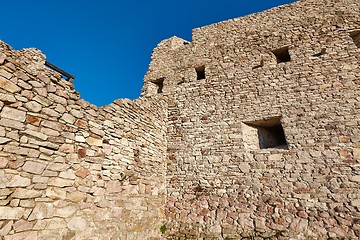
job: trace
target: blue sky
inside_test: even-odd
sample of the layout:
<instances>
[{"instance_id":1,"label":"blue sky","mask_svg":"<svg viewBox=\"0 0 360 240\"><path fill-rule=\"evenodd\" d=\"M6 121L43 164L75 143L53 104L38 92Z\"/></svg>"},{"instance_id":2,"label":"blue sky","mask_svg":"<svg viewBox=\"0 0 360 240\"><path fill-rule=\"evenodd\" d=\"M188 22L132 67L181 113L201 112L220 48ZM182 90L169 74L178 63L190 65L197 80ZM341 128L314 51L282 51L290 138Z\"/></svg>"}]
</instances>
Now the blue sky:
<instances>
[{"instance_id":1,"label":"blue sky","mask_svg":"<svg viewBox=\"0 0 360 240\"><path fill-rule=\"evenodd\" d=\"M191 41L191 33L192 29L225 20L246 15L288 3L295 2L295 0L194 0L170 1L160 0L156 1L84 0L64 0L60 1L46 0L9 0L1 2L1 18L0 39L8 43L15 49L34 47L39 49L47 56L47 60L75 76L75 88L80 94L82 98L98 106L106 105L119 98L127 98L134 99L139 97L143 82L143 78L148 68L152 51L161 40L175 36Z\"/></svg>"}]
</instances>

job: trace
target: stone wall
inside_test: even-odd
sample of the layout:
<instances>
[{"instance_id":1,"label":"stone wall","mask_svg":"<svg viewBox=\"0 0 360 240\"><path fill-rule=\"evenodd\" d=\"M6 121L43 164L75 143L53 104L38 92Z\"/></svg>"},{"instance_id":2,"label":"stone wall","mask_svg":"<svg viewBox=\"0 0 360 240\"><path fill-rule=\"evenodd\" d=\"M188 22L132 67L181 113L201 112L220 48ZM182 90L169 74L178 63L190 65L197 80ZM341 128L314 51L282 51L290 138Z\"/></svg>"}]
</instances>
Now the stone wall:
<instances>
[{"instance_id":1,"label":"stone wall","mask_svg":"<svg viewBox=\"0 0 360 240\"><path fill-rule=\"evenodd\" d=\"M35 49L15 51L0 41L0 238L5 240L16 239L156 239L162 234L159 229L164 221L165 187L166 123L166 103L161 98L152 100L119 100L107 106L98 108L81 99L72 84L62 79L60 75L44 67L45 56Z\"/></svg>"},{"instance_id":2,"label":"stone wall","mask_svg":"<svg viewBox=\"0 0 360 240\"><path fill-rule=\"evenodd\" d=\"M166 203L167 233L170 238L191 239L237 239L250 236L323 239L332 238L360 238L360 68L359 31L360 27L359 0L305 0L256 14L194 29L191 43L175 37L162 41L154 51L143 89L143 96L163 95L168 98L167 198Z\"/></svg>"},{"instance_id":3,"label":"stone wall","mask_svg":"<svg viewBox=\"0 0 360 240\"><path fill-rule=\"evenodd\" d=\"M18 239L212 239L270 238L297 239L360 238L360 97L359 0L304 0L241 18L233 19L193 30L192 43L176 37L162 41L153 52L151 64L144 80L143 97L136 100L118 100L107 106L98 108L81 99L71 83L63 80L61 76L45 67L45 56L35 49L14 50L0 41L0 237L5 240Z\"/></svg>"}]
</instances>

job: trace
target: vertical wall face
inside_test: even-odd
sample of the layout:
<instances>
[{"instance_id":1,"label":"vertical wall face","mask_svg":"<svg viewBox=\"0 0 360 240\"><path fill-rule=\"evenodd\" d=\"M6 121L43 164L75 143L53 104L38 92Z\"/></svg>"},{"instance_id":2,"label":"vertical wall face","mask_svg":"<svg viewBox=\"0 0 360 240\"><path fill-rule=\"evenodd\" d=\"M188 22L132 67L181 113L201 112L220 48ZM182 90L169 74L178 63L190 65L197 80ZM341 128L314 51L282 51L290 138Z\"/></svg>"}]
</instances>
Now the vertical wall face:
<instances>
[{"instance_id":1,"label":"vertical wall face","mask_svg":"<svg viewBox=\"0 0 360 240\"><path fill-rule=\"evenodd\" d=\"M360 185L360 141L359 137L360 99L359 83L360 75L359 56L360 50L351 33L359 29L359 1L301 1L296 3L247 17L216 24L193 30L193 43L184 45L177 37L163 41L155 50L143 91L143 95L148 95L146 84L156 79L165 78L163 94L169 97L169 112L167 170L167 213L169 235L189 239L203 237L210 239L217 237L231 239L249 236L289 236L323 238L359 237ZM260 141L275 138L283 129L285 136L285 146L260 147ZM205 79L198 80L196 70L200 65L205 67ZM260 137L260 130L273 125L280 126L280 130L264 131Z\"/></svg>"},{"instance_id":2,"label":"vertical wall face","mask_svg":"<svg viewBox=\"0 0 360 240\"><path fill-rule=\"evenodd\" d=\"M161 234L159 228L163 224L165 196L165 173L164 158L166 151L166 112L161 108L167 104L160 100L117 101L105 107L98 108L80 99L78 93L74 91L71 83L67 82L44 66L45 58L41 53L33 49L14 51L4 44L0 42L0 237L7 239L145 239L158 238Z\"/></svg>"}]
</instances>

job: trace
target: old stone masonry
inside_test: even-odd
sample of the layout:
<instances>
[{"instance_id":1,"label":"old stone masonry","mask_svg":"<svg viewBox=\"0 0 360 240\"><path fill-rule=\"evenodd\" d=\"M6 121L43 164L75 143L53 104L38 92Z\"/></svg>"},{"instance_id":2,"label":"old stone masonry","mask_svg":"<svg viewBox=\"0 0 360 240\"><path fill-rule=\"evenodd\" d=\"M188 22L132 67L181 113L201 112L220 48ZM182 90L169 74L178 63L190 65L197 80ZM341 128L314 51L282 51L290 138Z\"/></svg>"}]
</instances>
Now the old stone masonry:
<instances>
[{"instance_id":1,"label":"old stone masonry","mask_svg":"<svg viewBox=\"0 0 360 240\"><path fill-rule=\"evenodd\" d=\"M326 239L360 239L360 0L301 0L292 4L282 6L263 12L194 29L192 43L175 37L162 41L154 50L142 91L142 97L133 101L123 99L99 108L81 99L71 83L63 79L61 74L46 67L44 55L37 49L14 50L6 44L0 41L0 238L5 240L26 239L58 240L83 239Z\"/></svg>"}]
</instances>

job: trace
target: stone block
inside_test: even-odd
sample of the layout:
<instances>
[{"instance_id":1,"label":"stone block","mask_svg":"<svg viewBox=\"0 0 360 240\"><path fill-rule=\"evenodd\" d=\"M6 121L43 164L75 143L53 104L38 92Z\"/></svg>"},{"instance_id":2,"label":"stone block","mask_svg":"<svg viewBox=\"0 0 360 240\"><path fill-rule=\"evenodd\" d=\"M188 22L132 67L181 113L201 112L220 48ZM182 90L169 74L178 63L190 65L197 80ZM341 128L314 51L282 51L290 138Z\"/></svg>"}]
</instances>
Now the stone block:
<instances>
[{"instance_id":1,"label":"stone block","mask_svg":"<svg viewBox=\"0 0 360 240\"><path fill-rule=\"evenodd\" d=\"M8 207L0 206L0 220L19 220L23 215L25 211L25 209L20 207Z\"/></svg>"},{"instance_id":2,"label":"stone block","mask_svg":"<svg viewBox=\"0 0 360 240\"><path fill-rule=\"evenodd\" d=\"M40 191L34 190L30 190L19 188L18 187L12 195L10 195L14 198L23 199L28 199L37 198L42 196L42 192Z\"/></svg>"},{"instance_id":3,"label":"stone block","mask_svg":"<svg viewBox=\"0 0 360 240\"><path fill-rule=\"evenodd\" d=\"M19 176L20 175L14 175L6 184L6 186L11 188L16 187L26 187L30 185L31 184L31 180L27 178Z\"/></svg>"},{"instance_id":4,"label":"stone block","mask_svg":"<svg viewBox=\"0 0 360 240\"><path fill-rule=\"evenodd\" d=\"M23 170L30 173L37 174L42 174L45 169L46 165L38 162L30 161L26 161L23 167Z\"/></svg>"},{"instance_id":5,"label":"stone block","mask_svg":"<svg viewBox=\"0 0 360 240\"><path fill-rule=\"evenodd\" d=\"M4 118L15 120L21 122L25 122L26 116L26 112L24 111L9 107L5 106L2 110L0 114L1 117Z\"/></svg>"},{"instance_id":6,"label":"stone block","mask_svg":"<svg viewBox=\"0 0 360 240\"><path fill-rule=\"evenodd\" d=\"M37 103L39 102L33 101L28 101L30 102L26 102L24 105L26 109L32 112L36 112L34 113L40 112L42 108L41 104Z\"/></svg>"},{"instance_id":7,"label":"stone block","mask_svg":"<svg viewBox=\"0 0 360 240\"><path fill-rule=\"evenodd\" d=\"M88 223L87 222L84 218L80 217L74 217L68 222L67 226L70 230L83 231L88 227Z\"/></svg>"},{"instance_id":8,"label":"stone block","mask_svg":"<svg viewBox=\"0 0 360 240\"><path fill-rule=\"evenodd\" d=\"M16 93L21 91L21 88L17 86L13 83L8 80L2 76L0 76L0 88L12 93Z\"/></svg>"}]
</instances>

